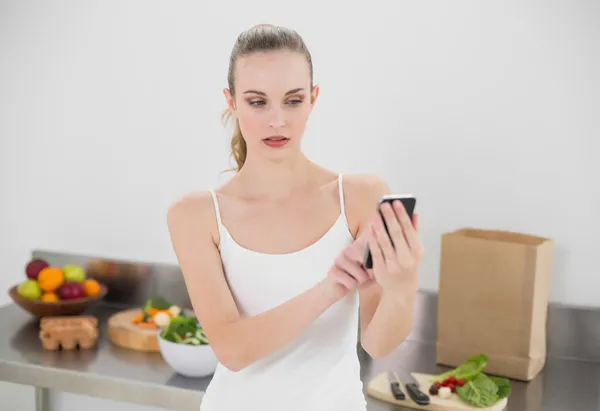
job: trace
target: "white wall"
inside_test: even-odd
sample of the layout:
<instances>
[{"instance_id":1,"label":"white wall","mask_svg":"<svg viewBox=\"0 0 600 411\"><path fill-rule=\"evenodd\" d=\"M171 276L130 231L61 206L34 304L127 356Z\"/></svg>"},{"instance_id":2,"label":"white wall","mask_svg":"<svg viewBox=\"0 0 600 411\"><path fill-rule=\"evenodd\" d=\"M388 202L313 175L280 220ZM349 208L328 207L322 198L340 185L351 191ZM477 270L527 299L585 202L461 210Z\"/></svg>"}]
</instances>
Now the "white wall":
<instances>
[{"instance_id":1,"label":"white wall","mask_svg":"<svg viewBox=\"0 0 600 411\"><path fill-rule=\"evenodd\" d=\"M227 132L220 123L229 51L238 32L256 23L273 22L297 28L313 52L316 79L323 92L306 134L305 149L314 160L339 171L377 173L386 178L395 191L417 193L427 256L422 268L421 288L437 289L440 234L465 225L513 230L552 237L556 243L550 299L575 305L600 305L597 251L600 199L598 154L600 130L600 61L599 2L589 1L505 2L369 2L369 8L335 7L311 0L284 6L279 2L81 2L3 1L0 6L0 240L0 290L22 280L24 264L35 247L124 258L175 262L165 227L166 206L183 192L219 185L219 172L228 167ZM7 296L0 293L0 304L8 302Z\"/></svg>"}]
</instances>

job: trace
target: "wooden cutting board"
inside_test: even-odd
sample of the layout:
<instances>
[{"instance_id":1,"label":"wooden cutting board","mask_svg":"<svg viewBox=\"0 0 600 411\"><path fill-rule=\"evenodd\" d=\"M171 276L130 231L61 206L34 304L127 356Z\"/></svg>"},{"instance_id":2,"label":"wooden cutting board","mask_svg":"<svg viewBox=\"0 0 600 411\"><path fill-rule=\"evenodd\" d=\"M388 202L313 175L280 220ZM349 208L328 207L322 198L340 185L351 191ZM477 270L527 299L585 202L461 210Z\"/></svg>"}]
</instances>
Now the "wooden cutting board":
<instances>
[{"instance_id":1,"label":"wooden cutting board","mask_svg":"<svg viewBox=\"0 0 600 411\"><path fill-rule=\"evenodd\" d=\"M141 328L132 323L132 319L144 311L140 308L135 308L116 313L109 318L107 324L109 337L114 344L126 348L137 351L148 352L159 352L159 348L157 336L158 330L146 329Z\"/></svg>"},{"instance_id":2,"label":"wooden cutting board","mask_svg":"<svg viewBox=\"0 0 600 411\"><path fill-rule=\"evenodd\" d=\"M433 375L416 373L410 373L419 382L421 390L430 397L430 403L426 406L416 404L409 396L403 384L400 384L403 391L406 395L406 400L397 400L393 397L388 380L388 372L379 375L369 382L367 388L368 395L382 401L400 406L428 411L500 411L505 409L508 401L506 397L491 407L485 408L479 408L463 402L454 392L450 398L444 399L436 395L430 395L428 391L431 385L429 380Z\"/></svg>"}]
</instances>

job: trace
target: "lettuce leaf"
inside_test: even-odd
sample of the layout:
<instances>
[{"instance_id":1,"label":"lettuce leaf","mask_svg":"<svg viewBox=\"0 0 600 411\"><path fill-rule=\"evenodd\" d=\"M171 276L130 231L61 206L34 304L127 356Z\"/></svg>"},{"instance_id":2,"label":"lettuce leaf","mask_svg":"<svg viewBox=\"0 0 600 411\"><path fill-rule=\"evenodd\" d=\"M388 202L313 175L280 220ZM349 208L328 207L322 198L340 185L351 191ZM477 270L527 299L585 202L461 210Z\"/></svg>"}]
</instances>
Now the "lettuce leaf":
<instances>
[{"instance_id":1,"label":"lettuce leaf","mask_svg":"<svg viewBox=\"0 0 600 411\"><path fill-rule=\"evenodd\" d=\"M500 399L498 393L499 388L494 381L483 373L479 373L471 380L466 382L464 386L456 388L456 393L463 401L476 407L483 408L489 407L496 403Z\"/></svg>"},{"instance_id":2,"label":"lettuce leaf","mask_svg":"<svg viewBox=\"0 0 600 411\"><path fill-rule=\"evenodd\" d=\"M489 376L483 373L479 373L476 377L469 381L463 386L456 387L456 393L463 401L476 407L483 408L490 407L502 399L509 396L511 391L510 381L505 378Z\"/></svg>"},{"instance_id":3,"label":"lettuce leaf","mask_svg":"<svg viewBox=\"0 0 600 411\"><path fill-rule=\"evenodd\" d=\"M433 382L439 381L440 382L444 380L448 377L453 376L457 379L463 379L467 381L474 379L486 366L488 361L488 356L484 354L480 354L472 357L466 362L454 369L433 377L431 380Z\"/></svg>"},{"instance_id":4,"label":"lettuce leaf","mask_svg":"<svg viewBox=\"0 0 600 411\"><path fill-rule=\"evenodd\" d=\"M488 376L495 384L498 388L497 394L499 399L499 400L505 398L509 396L511 392L511 386L510 381L506 378L492 376Z\"/></svg>"}]
</instances>

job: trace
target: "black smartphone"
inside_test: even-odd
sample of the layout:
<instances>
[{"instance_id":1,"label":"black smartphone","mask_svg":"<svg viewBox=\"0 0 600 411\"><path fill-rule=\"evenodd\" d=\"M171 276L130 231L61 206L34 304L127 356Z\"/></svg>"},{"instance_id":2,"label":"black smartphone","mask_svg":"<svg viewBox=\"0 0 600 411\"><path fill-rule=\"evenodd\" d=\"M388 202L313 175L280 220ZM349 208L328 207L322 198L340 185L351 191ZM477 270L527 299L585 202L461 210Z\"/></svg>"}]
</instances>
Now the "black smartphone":
<instances>
[{"instance_id":1,"label":"black smartphone","mask_svg":"<svg viewBox=\"0 0 600 411\"><path fill-rule=\"evenodd\" d=\"M409 194L397 195L399 194L390 194L388 195L384 195L379 201L378 205L378 209L379 213L383 216L381 209L381 206L385 203L391 203L397 200L401 201L405 208L410 219L412 220L413 213L416 206L416 196ZM373 265L372 256L369 248L367 247L364 263L365 268L372 269ZM384 225L389 237L389 231L386 223L383 217Z\"/></svg>"}]
</instances>

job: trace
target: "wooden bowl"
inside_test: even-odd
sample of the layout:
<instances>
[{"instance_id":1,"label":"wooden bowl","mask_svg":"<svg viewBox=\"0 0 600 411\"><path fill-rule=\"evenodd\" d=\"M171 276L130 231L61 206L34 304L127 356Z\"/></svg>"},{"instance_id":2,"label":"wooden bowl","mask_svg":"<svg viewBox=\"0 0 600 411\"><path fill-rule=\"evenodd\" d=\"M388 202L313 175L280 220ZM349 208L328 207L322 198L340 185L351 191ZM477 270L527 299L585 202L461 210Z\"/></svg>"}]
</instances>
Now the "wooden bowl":
<instances>
[{"instance_id":1,"label":"wooden bowl","mask_svg":"<svg viewBox=\"0 0 600 411\"><path fill-rule=\"evenodd\" d=\"M86 311L87 309L101 301L106 295L108 290L105 285L100 284L100 292L96 295L92 297L88 297L70 300L62 300L54 302L47 302L36 300L32 300L21 297L18 293L18 285L13 286L8 293L12 300L23 309L33 315L38 317L53 316L62 316L79 315Z\"/></svg>"}]
</instances>

